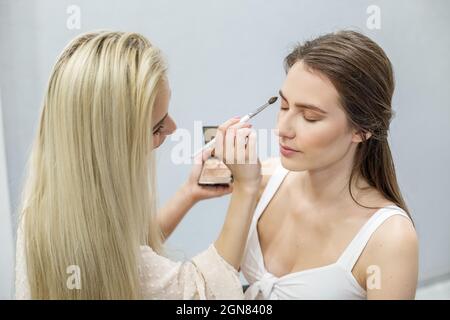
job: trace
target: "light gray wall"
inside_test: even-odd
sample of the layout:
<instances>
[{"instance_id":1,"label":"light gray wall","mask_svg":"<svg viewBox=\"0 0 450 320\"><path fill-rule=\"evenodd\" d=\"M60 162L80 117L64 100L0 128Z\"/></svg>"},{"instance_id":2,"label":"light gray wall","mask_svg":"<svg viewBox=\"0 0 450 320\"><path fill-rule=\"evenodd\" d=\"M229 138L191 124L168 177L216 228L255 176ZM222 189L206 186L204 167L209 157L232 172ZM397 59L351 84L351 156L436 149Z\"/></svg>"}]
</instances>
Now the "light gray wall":
<instances>
[{"instance_id":1,"label":"light gray wall","mask_svg":"<svg viewBox=\"0 0 450 320\"><path fill-rule=\"evenodd\" d=\"M173 92L170 110L180 128L193 129L194 120L203 120L204 124L218 124L229 117L242 114L259 105L278 90L283 80L282 59L296 42L324 33L344 28L355 28L370 36L383 47L393 62L397 83L394 101L396 116L392 123L390 139L401 186L416 223L420 239L420 278L424 280L450 273L450 211L447 204L450 187L450 151L449 65L450 47L450 2L417 0L389 1L317 1L271 0L267 1L217 0L167 1L163 0L141 1L136 0L120 1L100 0L94 1L0 0L0 79L9 186L12 206L16 210L27 156L37 124L43 92L52 66L58 54L69 40L80 33L94 29L104 29L134 31L142 33L163 50L169 62L169 75ZM169 240L171 247L189 257L203 249L216 238L225 214L228 197L200 203L192 210ZM185 179L190 169L188 165L175 165L170 162L170 152L175 142L168 141L158 152L158 167L160 198L163 203ZM367 7L376 4L381 10L381 30L369 30L366 25ZM71 30L66 27L68 17L67 8L76 4L81 10L81 29ZM256 128L274 128L277 107L272 107L255 120ZM2 256L5 249L0 242Z\"/></svg>"},{"instance_id":2,"label":"light gray wall","mask_svg":"<svg viewBox=\"0 0 450 320\"><path fill-rule=\"evenodd\" d=\"M6 299L10 297L13 285L13 246L13 240L11 224L10 197L8 187L5 147L3 133L2 107L1 96L1 90L0 92L0 252L1 256L0 263L0 299Z\"/></svg>"}]
</instances>

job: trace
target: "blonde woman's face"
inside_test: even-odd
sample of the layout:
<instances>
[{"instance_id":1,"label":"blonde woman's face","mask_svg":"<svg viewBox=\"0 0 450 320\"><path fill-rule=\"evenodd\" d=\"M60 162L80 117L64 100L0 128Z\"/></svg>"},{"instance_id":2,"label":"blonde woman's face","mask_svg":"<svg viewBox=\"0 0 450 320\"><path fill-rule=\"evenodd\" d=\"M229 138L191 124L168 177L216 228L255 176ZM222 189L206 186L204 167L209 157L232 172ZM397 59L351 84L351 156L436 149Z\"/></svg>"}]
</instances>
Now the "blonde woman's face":
<instances>
[{"instance_id":1,"label":"blonde woman's face","mask_svg":"<svg viewBox=\"0 0 450 320\"><path fill-rule=\"evenodd\" d=\"M339 95L333 84L323 75L307 68L300 60L291 67L280 91L281 105L278 116L277 127L279 131L280 155L283 166L292 171L299 171L324 168L343 158L360 139L356 133L351 130L344 111L339 102Z\"/></svg>"},{"instance_id":2,"label":"blonde woman's face","mask_svg":"<svg viewBox=\"0 0 450 320\"><path fill-rule=\"evenodd\" d=\"M171 94L169 85L167 80L163 80L160 85L158 94L157 94L153 111L152 117L153 139L153 145L155 150L157 148L165 141L166 137L173 133L176 129L176 125L174 121L171 117L168 112L170 97Z\"/></svg>"}]
</instances>

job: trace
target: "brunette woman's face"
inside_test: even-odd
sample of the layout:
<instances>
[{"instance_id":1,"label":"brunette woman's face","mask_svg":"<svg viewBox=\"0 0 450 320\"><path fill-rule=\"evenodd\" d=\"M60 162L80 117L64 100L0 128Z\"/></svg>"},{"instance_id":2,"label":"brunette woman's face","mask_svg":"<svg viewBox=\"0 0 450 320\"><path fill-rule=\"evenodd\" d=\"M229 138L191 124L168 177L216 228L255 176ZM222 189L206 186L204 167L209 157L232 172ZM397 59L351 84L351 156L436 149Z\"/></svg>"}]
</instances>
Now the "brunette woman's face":
<instances>
[{"instance_id":1,"label":"brunette woman's face","mask_svg":"<svg viewBox=\"0 0 450 320\"><path fill-rule=\"evenodd\" d=\"M152 117L153 139L153 148L155 149L159 147L165 140L167 136L171 135L176 129L176 125L174 121L171 117L168 112L170 97L171 94L169 85L167 80L163 80L159 86L159 91L156 97Z\"/></svg>"},{"instance_id":2,"label":"brunette woman's face","mask_svg":"<svg viewBox=\"0 0 450 320\"><path fill-rule=\"evenodd\" d=\"M325 168L345 157L361 140L356 131L351 129L345 113L339 102L339 94L330 80L318 72L306 67L303 61L298 61L291 67L280 91L281 105L278 116L277 127L279 131L280 155L282 164L287 170L295 171L311 170Z\"/></svg>"}]
</instances>

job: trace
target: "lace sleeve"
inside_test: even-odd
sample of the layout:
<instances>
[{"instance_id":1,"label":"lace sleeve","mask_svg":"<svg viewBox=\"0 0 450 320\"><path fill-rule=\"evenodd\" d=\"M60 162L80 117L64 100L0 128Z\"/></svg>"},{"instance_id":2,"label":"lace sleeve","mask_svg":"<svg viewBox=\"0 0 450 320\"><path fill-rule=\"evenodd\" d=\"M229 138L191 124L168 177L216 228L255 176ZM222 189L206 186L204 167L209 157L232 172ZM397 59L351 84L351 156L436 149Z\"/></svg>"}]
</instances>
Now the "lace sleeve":
<instances>
[{"instance_id":1,"label":"lace sleeve","mask_svg":"<svg viewBox=\"0 0 450 320\"><path fill-rule=\"evenodd\" d=\"M142 261L140 268L141 284L144 298L149 299L243 299L242 287L238 276L238 272L221 257L217 252L213 244L207 250L194 257L192 261L180 262L175 262L170 260L155 253L151 248L146 246L141 247Z\"/></svg>"}]
</instances>

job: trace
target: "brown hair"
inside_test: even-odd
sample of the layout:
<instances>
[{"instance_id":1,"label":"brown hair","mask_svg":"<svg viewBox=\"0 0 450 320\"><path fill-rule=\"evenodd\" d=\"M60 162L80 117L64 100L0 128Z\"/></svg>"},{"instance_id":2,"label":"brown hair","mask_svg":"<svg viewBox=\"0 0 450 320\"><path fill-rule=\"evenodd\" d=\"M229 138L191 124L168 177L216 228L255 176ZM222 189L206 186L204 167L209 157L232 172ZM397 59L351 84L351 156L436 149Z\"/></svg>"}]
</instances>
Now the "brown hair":
<instances>
[{"instance_id":1,"label":"brown hair","mask_svg":"<svg viewBox=\"0 0 450 320\"><path fill-rule=\"evenodd\" d=\"M409 214L408 209L402 196L397 181L394 164L387 138L390 122L393 115L391 104L394 88L394 77L392 65L382 48L365 35L354 31L340 31L336 33L330 33L296 46L285 59L285 68L287 72L296 62L301 61L308 67L323 74L332 82L339 94L341 104L351 125L359 131L363 141L358 145L350 178L350 182L358 174L365 178L369 184L380 192L389 200L393 202ZM358 203L353 196L350 183L349 188L352 199L360 206L369 208ZM367 140L364 133L371 132L371 137Z\"/></svg>"}]
</instances>

